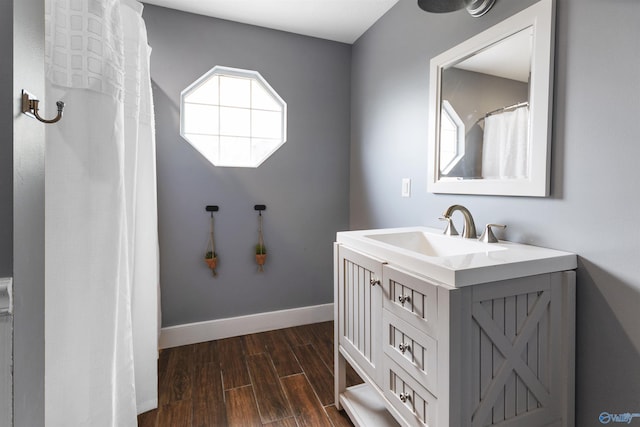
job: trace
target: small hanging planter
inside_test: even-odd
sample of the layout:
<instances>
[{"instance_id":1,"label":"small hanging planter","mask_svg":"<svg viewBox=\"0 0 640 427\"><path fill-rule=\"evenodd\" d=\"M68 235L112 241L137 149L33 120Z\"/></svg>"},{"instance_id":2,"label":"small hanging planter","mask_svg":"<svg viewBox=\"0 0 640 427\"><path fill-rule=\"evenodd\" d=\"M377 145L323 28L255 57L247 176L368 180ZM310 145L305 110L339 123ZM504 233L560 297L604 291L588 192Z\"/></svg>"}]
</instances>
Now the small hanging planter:
<instances>
[{"instance_id":1,"label":"small hanging planter","mask_svg":"<svg viewBox=\"0 0 640 427\"><path fill-rule=\"evenodd\" d=\"M215 275L215 270L217 266L217 262L218 260L217 255L210 251L208 251L205 256L205 261L209 268L213 270Z\"/></svg>"},{"instance_id":2,"label":"small hanging planter","mask_svg":"<svg viewBox=\"0 0 640 427\"><path fill-rule=\"evenodd\" d=\"M219 207L214 205L210 206L206 206L206 211L211 213L210 224L209 237L206 250L204 259L209 269L211 269L213 276L217 276L216 267L217 269L218 258L217 254L215 250L214 233L214 221L213 212L218 211Z\"/></svg>"},{"instance_id":3,"label":"small hanging planter","mask_svg":"<svg viewBox=\"0 0 640 427\"><path fill-rule=\"evenodd\" d=\"M266 252L266 248L264 244L257 244L255 248L256 254L255 252L256 263L257 263L259 267L259 271L263 271L263 265L265 264L267 255Z\"/></svg>"},{"instance_id":4,"label":"small hanging planter","mask_svg":"<svg viewBox=\"0 0 640 427\"><path fill-rule=\"evenodd\" d=\"M256 262L258 265L258 271L263 273L264 269L263 267L266 261L266 247L264 243L263 232L263 222L262 211L266 209L266 205L255 205L254 208L255 210L259 211L258 222L258 242L255 246L255 254Z\"/></svg>"}]
</instances>

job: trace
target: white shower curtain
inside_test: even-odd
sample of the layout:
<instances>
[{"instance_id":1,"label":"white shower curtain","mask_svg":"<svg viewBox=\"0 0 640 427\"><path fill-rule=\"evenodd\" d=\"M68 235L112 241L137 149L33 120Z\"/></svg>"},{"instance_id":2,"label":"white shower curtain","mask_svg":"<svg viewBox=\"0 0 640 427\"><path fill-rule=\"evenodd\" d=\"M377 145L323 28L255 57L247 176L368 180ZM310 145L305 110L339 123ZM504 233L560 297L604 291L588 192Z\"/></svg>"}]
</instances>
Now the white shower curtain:
<instances>
[{"instance_id":1,"label":"white shower curtain","mask_svg":"<svg viewBox=\"0 0 640 427\"><path fill-rule=\"evenodd\" d=\"M136 414L157 407L157 364L159 321L159 291L154 122L149 71L149 56L141 4L134 0L46 0L46 34L47 100L63 100L66 105L63 120L47 127L46 184L45 396L45 422L48 427L87 426L136 426Z\"/></svg>"},{"instance_id":2,"label":"white shower curtain","mask_svg":"<svg viewBox=\"0 0 640 427\"><path fill-rule=\"evenodd\" d=\"M485 118L482 165L482 176L486 178L515 179L524 179L529 177L528 167L529 163L529 107L520 107L515 110L492 115Z\"/></svg>"}]
</instances>

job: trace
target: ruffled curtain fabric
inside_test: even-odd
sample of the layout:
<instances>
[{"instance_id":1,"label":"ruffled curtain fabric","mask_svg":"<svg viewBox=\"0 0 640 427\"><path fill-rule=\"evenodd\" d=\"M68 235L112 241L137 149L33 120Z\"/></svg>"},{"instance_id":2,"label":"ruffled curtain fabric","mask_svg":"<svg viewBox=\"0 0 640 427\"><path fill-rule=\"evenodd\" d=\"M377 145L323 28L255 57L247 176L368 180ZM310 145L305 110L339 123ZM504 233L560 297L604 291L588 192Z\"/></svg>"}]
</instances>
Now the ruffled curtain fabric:
<instances>
[{"instance_id":1,"label":"ruffled curtain fabric","mask_svg":"<svg viewBox=\"0 0 640 427\"><path fill-rule=\"evenodd\" d=\"M149 66L150 49L147 42L141 4L134 0L47 0L45 4L47 100L63 100L66 105L63 120L47 127L46 157L45 421L47 426L137 426L136 415L157 406L157 367L159 320L159 282L154 121Z\"/></svg>"}]
</instances>

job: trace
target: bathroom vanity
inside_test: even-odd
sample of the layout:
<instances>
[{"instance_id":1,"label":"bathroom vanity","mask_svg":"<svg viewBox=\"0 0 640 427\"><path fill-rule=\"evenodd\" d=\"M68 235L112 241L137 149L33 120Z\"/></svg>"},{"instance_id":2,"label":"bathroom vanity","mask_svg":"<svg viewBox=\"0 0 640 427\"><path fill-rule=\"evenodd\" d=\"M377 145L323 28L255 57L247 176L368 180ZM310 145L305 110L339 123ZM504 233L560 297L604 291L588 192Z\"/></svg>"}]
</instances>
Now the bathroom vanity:
<instances>
[{"instance_id":1,"label":"bathroom vanity","mask_svg":"<svg viewBox=\"0 0 640 427\"><path fill-rule=\"evenodd\" d=\"M335 280L335 406L346 411L356 426L383 426L476 427L497 425L525 427L538 426L574 426L574 345L576 256L570 253L502 241L490 244L455 236L446 236L439 230L422 227L339 232L334 246ZM345 372L348 362L364 380L364 384L347 388Z\"/></svg>"}]
</instances>

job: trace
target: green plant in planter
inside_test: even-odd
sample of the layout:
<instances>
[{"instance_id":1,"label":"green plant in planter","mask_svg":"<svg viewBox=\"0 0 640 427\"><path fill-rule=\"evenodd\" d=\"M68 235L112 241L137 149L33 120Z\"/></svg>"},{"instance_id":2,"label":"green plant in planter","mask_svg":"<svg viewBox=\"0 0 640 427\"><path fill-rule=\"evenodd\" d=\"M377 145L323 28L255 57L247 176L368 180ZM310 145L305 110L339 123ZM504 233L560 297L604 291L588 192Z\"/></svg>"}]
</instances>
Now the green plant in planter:
<instances>
[{"instance_id":1,"label":"green plant in planter","mask_svg":"<svg viewBox=\"0 0 640 427\"><path fill-rule=\"evenodd\" d=\"M267 253L266 248L267 247L263 244L256 244L255 247L255 251L256 255L263 255Z\"/></svg>"},{"instance_id":2,"label":"green plant in planter","mask_svg":"<svg viewBox=\"0 0 640 427\"><path fill-rule=\"evenodd\" d=\"M205 256L205 259L210 259L217 258L217 253L211 252L213 251L208 251Z\"/></svg>"}]
</instances>

